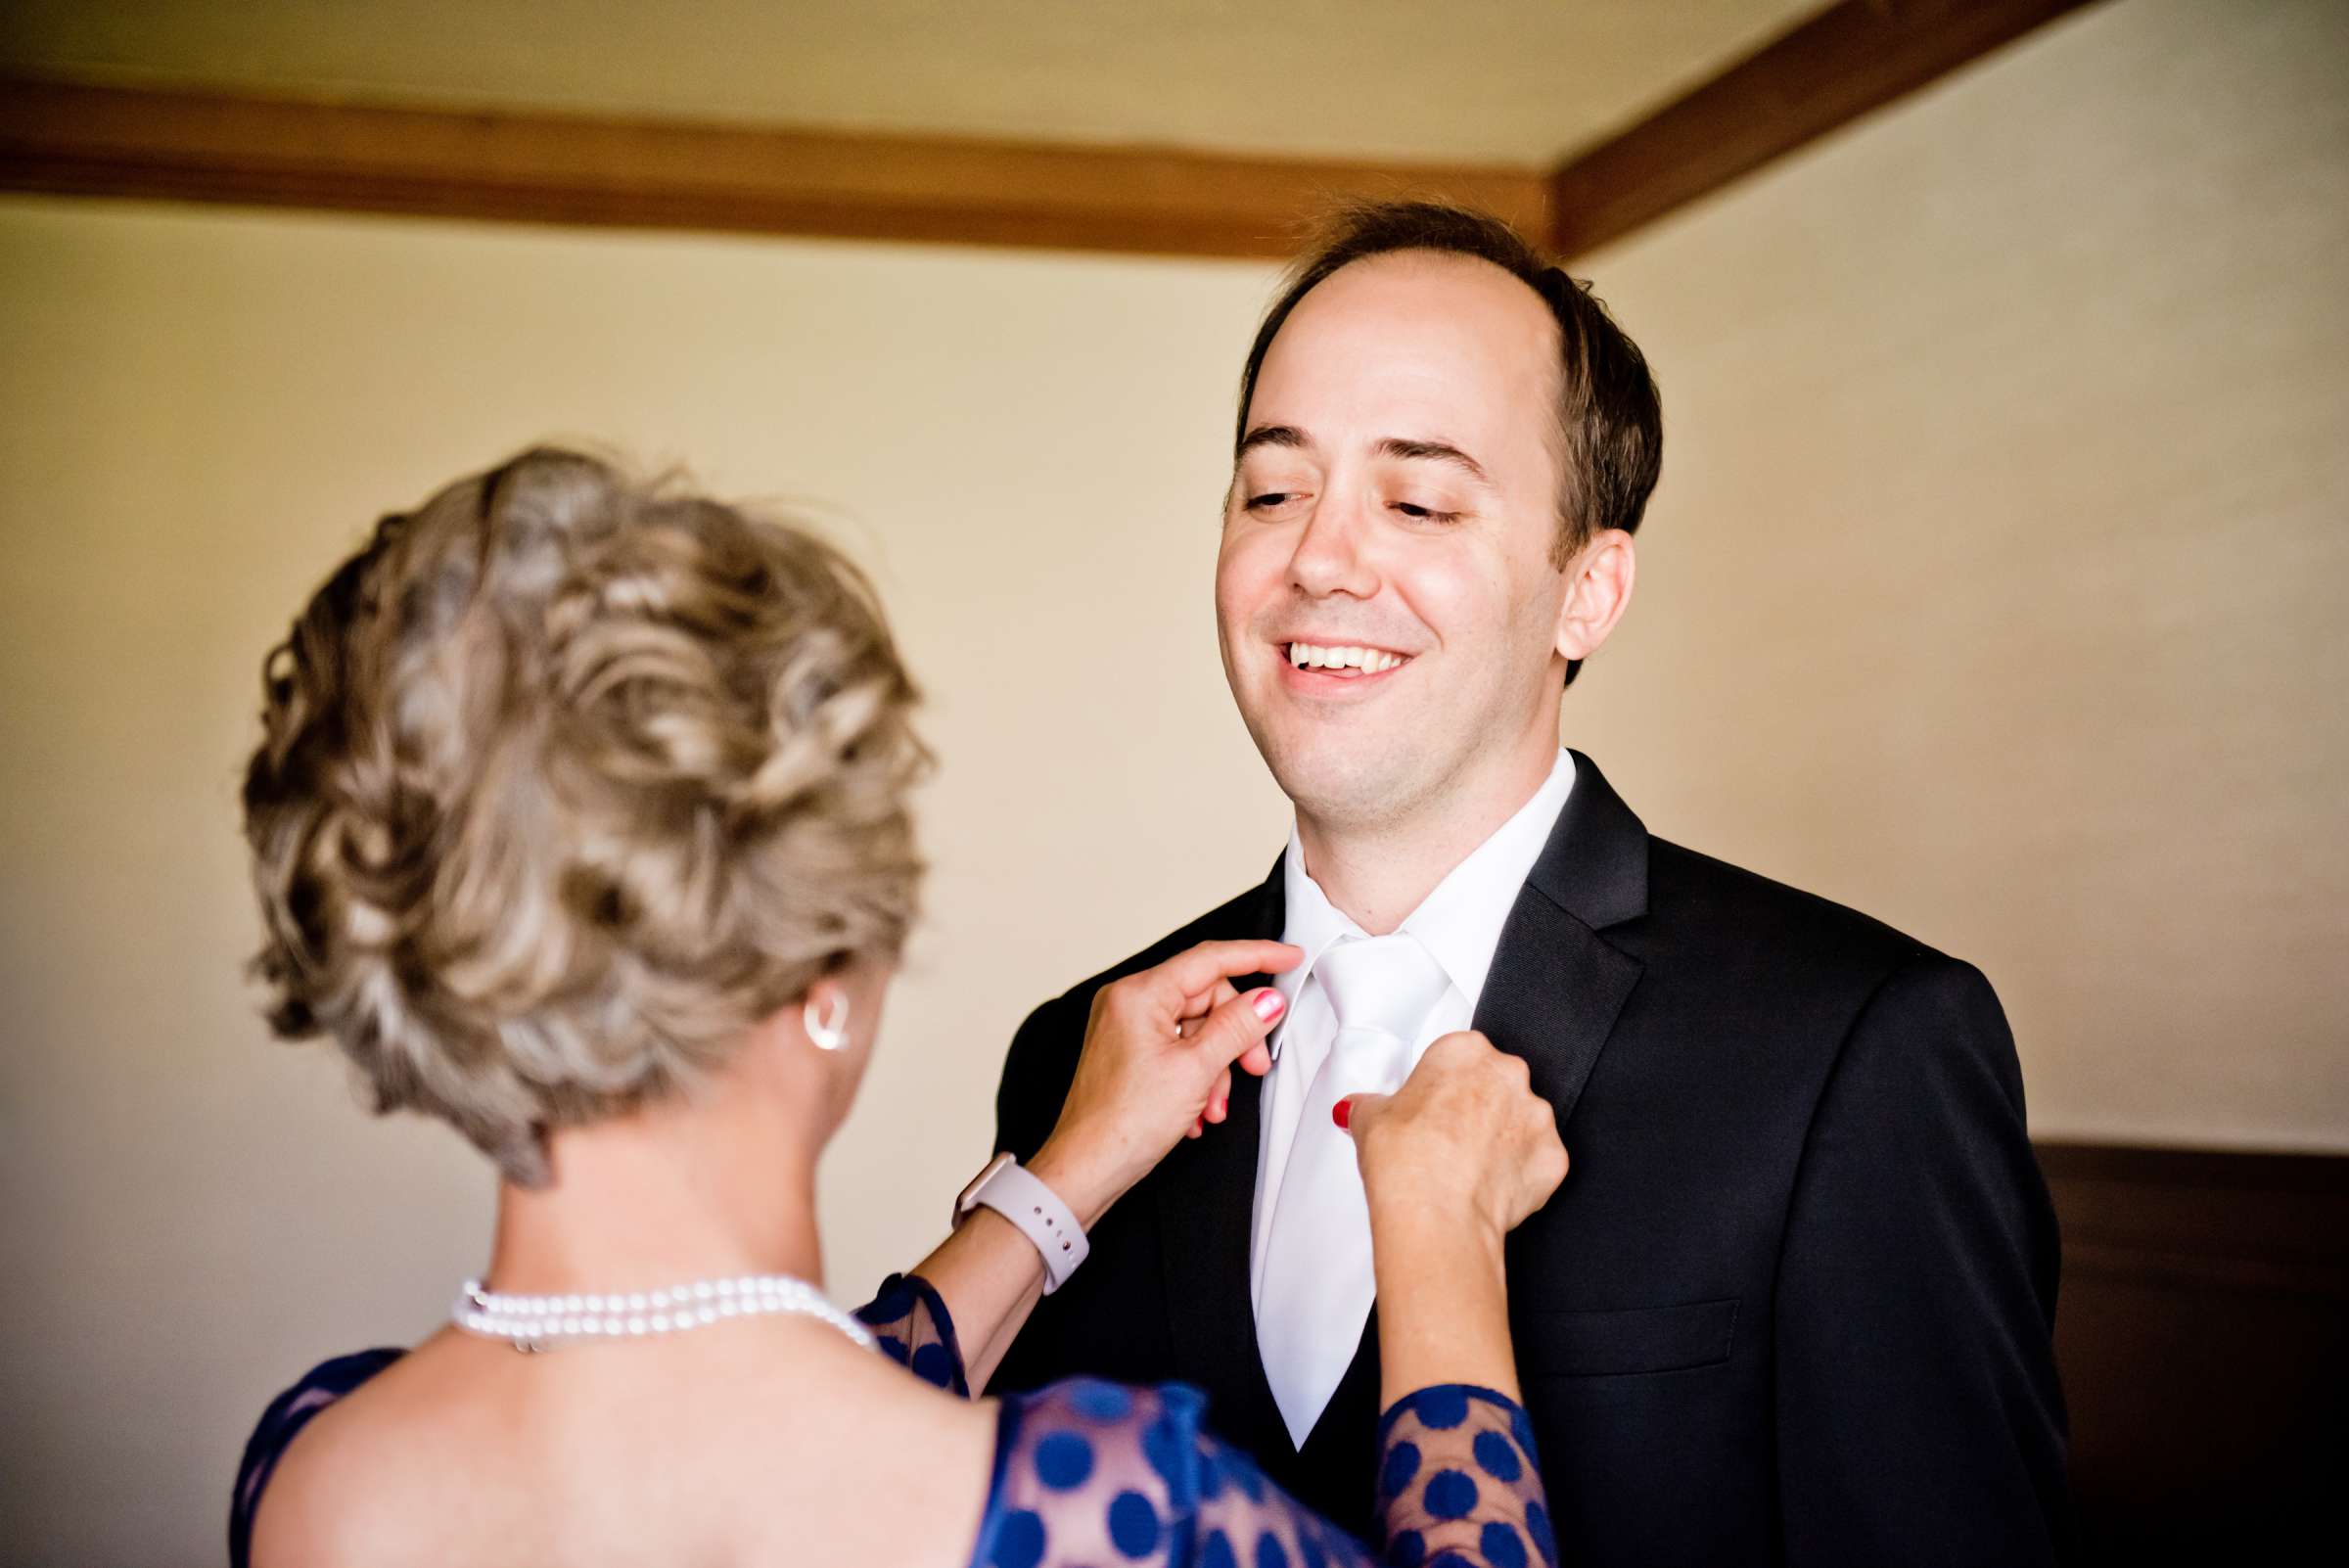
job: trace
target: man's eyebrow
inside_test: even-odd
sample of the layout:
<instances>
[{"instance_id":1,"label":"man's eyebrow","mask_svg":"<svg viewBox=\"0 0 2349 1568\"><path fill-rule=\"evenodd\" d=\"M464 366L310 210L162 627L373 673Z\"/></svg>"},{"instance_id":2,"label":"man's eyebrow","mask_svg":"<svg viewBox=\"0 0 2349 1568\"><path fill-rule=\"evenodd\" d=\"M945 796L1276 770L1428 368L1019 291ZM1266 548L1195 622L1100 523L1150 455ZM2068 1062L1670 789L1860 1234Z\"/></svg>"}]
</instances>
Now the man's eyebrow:
<instances>
[{"instance_id":1,"label":"man's eyebrow","mask_svg":"<svg viewBox=\"0 0 2349 1568\"><path fill-rule=\"evenodd\" d=\"M1260 447L1272 446L1294 449L1310 449L1313 443L1304 432L1294 427L1278 425L1253 427L1242 438L1235 451L1235 460Z\"/></svg>"},{"instance_id":2,"label":"man's eyebrow","mask_svg":"<svg viewBox=\"0 0 2349 1568\"><path fill-rule=\"evenodd\" d=\"M1380 456L1410 460L1430 460L1448 463L1461 468L1480 483L1491 484L1483 467L1466 452L1445 440L1387 438L1377 442L1374 449Z\"/></svg>"}]
</instances>

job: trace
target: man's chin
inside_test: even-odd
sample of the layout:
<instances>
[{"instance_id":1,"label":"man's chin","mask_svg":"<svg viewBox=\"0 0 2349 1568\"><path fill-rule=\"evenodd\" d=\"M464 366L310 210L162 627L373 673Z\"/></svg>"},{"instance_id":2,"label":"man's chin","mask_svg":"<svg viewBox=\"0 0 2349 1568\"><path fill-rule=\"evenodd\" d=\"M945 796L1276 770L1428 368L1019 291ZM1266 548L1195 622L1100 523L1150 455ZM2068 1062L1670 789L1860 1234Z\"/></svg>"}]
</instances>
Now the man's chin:
<instances>
[{"instance_id":1,"label":"man's chin","mask_svg":"<svg viewBox=\"0 0 2349 1568\"><path fill-rule=\"evenodd\" d=\"M1410 793L1393 765L1382 765L1382 753L1391 758L1393 741L1382 747L1353 750L1341 757L1291 754L1268 761L1275 780L1300 814L1326 826L1369 825L1387 819Z\"/></svg>"}]
</instances>

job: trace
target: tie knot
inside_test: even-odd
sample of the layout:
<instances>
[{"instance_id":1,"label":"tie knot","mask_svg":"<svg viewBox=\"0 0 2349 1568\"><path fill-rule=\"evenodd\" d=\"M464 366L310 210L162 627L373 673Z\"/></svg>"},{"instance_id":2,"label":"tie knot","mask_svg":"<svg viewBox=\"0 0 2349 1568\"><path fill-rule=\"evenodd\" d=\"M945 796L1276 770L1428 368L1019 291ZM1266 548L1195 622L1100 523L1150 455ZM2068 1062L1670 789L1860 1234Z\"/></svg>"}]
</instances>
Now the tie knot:
<instances>
[{"instance_id":1,"label":"tie knot","mask_svg":"<svg viewBox=\"0 0 2349 1568\"><path fill-rule=\"evenodd\" d=\"M1450 984L1448 974L1419 941L1406 933L1341 941L1323 953L1314 967L1340 1029L1376 1028L1408 1043Z\"/></svg>"}]
</instances>

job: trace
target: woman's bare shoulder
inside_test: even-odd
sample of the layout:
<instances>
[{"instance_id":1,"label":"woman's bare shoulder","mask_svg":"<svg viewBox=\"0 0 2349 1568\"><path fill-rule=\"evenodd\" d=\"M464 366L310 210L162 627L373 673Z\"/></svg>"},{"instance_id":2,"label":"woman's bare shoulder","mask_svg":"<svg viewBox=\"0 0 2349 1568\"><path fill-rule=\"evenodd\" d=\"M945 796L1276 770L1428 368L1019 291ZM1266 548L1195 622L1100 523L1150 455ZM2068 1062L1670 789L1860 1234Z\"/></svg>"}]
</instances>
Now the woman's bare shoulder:
<instances>
[{"instance_id":1,"label":"woman's bare shoulder","mask_svg":"<svg viewBox=\"0 0 2349 1568\"><path fill-rule=\"evenodd\" d=\"M403 1539L403 1532L376 1528L388 1501L396 1508L414 1479L409 1475L419 1446L410 1441L417 1412L432 1409L433 1392L443 1384L438 1359L421 1352L400 1358L317 1411L292 1439L279 1457L257 1501L251 1545L252 1568L284 1568L297 1564L398 1561L384 1554Z\"/></svg>"}]
</instances>

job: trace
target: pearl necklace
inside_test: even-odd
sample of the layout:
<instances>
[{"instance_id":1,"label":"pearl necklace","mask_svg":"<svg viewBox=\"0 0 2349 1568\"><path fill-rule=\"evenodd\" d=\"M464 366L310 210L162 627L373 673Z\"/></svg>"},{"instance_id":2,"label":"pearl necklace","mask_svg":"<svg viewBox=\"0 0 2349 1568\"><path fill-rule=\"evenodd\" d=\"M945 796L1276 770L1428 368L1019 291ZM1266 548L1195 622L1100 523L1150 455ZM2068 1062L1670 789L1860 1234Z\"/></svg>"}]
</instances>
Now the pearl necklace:
<instances>
[{"instance_id":1,"label":"pearl necklace","mask_svg":"<svg viewBox=\"0 0 2349 1568\"><path fill-rule=\"evenodd\" d=\"M739 1317L780 1314L806 1315L822 1320L869 1352L877 1343L865 1326L804 1280L784 1275L756 1275L693 1282L648 1292L572 1295L523 1295L488 1292L479 1280L468 1280L451 1308L451 1320L458 1328L484 1337L508 1340L517 1351L535 1354L569 1342L668 1334Z\"/></svg>"}]
</instances>

